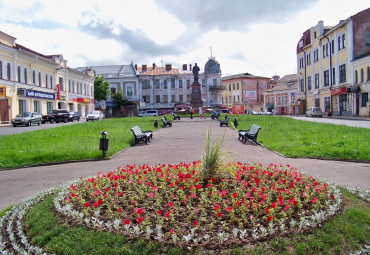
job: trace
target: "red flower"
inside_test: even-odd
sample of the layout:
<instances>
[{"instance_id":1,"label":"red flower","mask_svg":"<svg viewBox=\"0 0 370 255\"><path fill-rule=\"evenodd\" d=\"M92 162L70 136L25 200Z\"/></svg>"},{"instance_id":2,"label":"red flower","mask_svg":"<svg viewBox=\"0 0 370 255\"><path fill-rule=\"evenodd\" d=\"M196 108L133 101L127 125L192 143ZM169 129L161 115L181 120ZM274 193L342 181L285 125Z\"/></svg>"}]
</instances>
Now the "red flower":
<instances>
[{"instance_id":1,"label":"red flower","mask_svg":"<svg viewBox=\"0 0 370 255\"><path fill-rule=\"evenodd\" d=\"M136 208L134 211L138 214L141 215L143 212L144 211L140 208Z\"/></svg>"},{"instance_id":2,"label":"red flower","mask_svg":"<svg viewBox=\"0 0 370 255\"><path fill-rule=\"evenodd\" d=\"M198 223L196 219L193 224L195 227L196 227Z\"/></svg>"},{"instance_id":3,"label":"red flower","mask_svg":"<svg viewBox=\"0 0 370 255\"><path fill-rule=\"evenodd\" d=\"M101 205L102 204L102 200L100 198L98 201L98 205Z\"/></svg>"},{"instance_id":4,"label":"red flower","mask_svg":"<svg viewBox=\"0 0 370 255\"><path fill-rule=\"evenodd\" d=\"M270 216L269 217L268 215L267 220L269 223L272 219L272 217Z\"/></svg>"},{"instance_id":5,"label":"red flower","mask_svg":"<svg viewBox=\"0 0 370 255\"><path fill-rule=\"evenodd\" d=\"M329 196L332 198L330 199L334 199L334 195Z\"/></svg>"},{"instance_id":6,"label":"red flower","mask_svg":"<svg viewBox=\"0 0 370 255\"><path fill-rule=\"evenodd\" d=\"M219 204L217 202L216 205L214 209L215 210L219 210L220 208Z\"/></svg>"},{"instance_id":7,"label":"red flower","mask_svg":"<svg viewBox=\"0 0 370 255\"><path fill-rule=\"evenodd\" d=\"M288 204L287 206L284 207L283 211L287 211L289 208Z\"/></svg>"},{"instance_id":8,"label":"red flower","mask_svg":"<svg viewBox=\"0 0 370 255\"><path fill-rule=\"evenodd\" d=\"M268 214L269 212L268 208L265 208L265 213Z\"/></svg>"},{"instance_id":9,"label":"red flower","mask_svg":"<svg viewBox=\"0 0 370 255\"><path fill-rule=\"evenodd\" d=\"M271 204L271 208L274 209L275 209L276 205L273 201Z\"/></svg>"},{"instance_id":10,"label":"red flower","mask_svg":"<svg viewBox=\"0 0 370 255\"><path fill-rule=\"evenodd\" d=\"M231 211L234 209L230 206L229 205L226 209L226 211L230 212Z\"/></svg>"},{"instance_id":11,"label":"red flower","mask_svg":"<svg viewBox=\"0 0 370 255\"><path fill-rule=\"evenodd\" d=\"M169 202L168 205L169 207L173 207L173 203L171 202Z\"/></svg>"},{"instance_id":12,"label":"red flower","mask_svg":"<svg viewBox=\"0 0 370 255\"><path fill-rule=\"evenodd\" d=\"M130 220L126 219L125 219L124 223L125 225L129 225L130 224Z\"/></svg>"},{"instance_id":13,"label":"red flower","mask_svg":"<svg viewBox=\"0 0 370 255\"><path fill-rule=\"evenodd\" d=\"M170 233L172 234L176 234L175 233L173 229L170 229Z\"/></svg>"},{"instance_id":14,"label":"red flower","mask_svg":"<svg viewBox=\"0 0 370 255\"><path fill-rule=\"evenodd\" d=\"M84 205L85 208L88 208L90 205L87 201Z\"/></svg>"},{"instance_id":15,"label":"red flower","mask_svg":"<svg viewBox=\"0 0 370 255\"><path fill-rule=\"evenodd\" d=\"M159 210L156 212L160 215L162 215L163 214L161 210Z\"/></svg>"},{"instance_id":16,"label":"red flower","mask_svg":"<svg viewBox=\"0 0 370 255\"><path fill-rule=\"evenodd\" d=\"M137 219L138 223L142 223L143 222L143 218L142 217L138 217Z\"/></svg>"},{"instance_id":17,"label":"red flower","mask_svg":"<svg viewBox=\"0 0 370 255\"><path fill-rule=\"evenodd\" d=\"M123 212L121 208L120 207L117 211L120 213L122 213Z\"/></svg>"},{"instance_id":18,"label":"red flower","mask_svg":"<svg viewBox=\"0 0 370 255\"><path fill-rule=\"evenodd\" d=\"M213 178L211 178L211 180L214 184L216 181L216 180L213 176Z\"/></svg>"},{"instance_id":19,"label":"red flower","mask_svg":"<svg viewBox=\"0 0 370 255\"><path fill-rule=\"evenodd\" d=\"M317 200L317 198L315 196L312 200L313 205Z\"/></svg>"},{"instance_id":20,"label":"red flower","mask_svg":"<svg viewBox=\"0 0 370 255\"><path fill-rule=\"evenodd\" d=\"M219 211L217 214L217 217L221 217L221 213Z\"/></svg>"},{"instance_id":21,"label":"red flower","mask_svg":"<svg viewBox=\"0 0 370 255\"><path fill-rule=\"evenodd\" d=\"M237 193L235 191L233 194L234 199L235 198L237 198Z\"/></svg>"},{"instance_id":22,"label":"red flower","mask_svg":"<svg viewBox=\"0 0 370 255\"><path fill-rule=\"evenodd\" d=\"M240 206L240 202L237 200L235 204L238 208Z\"/></svg>"},{"instance_id":23,"label":"red flower","mask_svg":"<svg viewBox=\"0 0 370 255\"><path fill-rule=\"evenodd\" d=\"M95 209L96 208L98 207L98 203L95 202L93 205Z\"/></svg>"},{"instance_id":24,"label":"red flower","mask_svg":"<svg viewBox=\"0 0 370 255\"><path fill-rule=\"evenodd\" d=\"M170 215L170 211L168 211L165 216L167 219Z\"/></svg>"}]
</instances>

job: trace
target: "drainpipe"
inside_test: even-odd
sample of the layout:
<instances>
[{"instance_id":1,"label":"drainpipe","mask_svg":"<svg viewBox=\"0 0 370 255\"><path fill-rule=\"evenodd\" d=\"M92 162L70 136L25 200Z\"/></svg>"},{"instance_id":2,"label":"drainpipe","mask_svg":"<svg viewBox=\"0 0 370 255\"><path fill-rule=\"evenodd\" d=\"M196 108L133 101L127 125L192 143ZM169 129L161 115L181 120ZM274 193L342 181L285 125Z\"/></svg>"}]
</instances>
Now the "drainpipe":
<instances>
[{"instance_id":1,"label":"drainpipe","mask_svg":"<svg viewBox=\"0 0 370 255\"><path fill-rule=\"evenodd\" d=\"M306 110L307 112L307 89L306 84L307 86L306 77L306 66L307 68L306 61L306 54L305 50L302 49L302 50L304 53L304 62L303 60L304 66L304 87L305 101L305 105L304 114L305 112Z\"/></svg>"},{"instance_id":2,"label":"drainpipe","mask_svg":"<svg viewBox=\"0 0 370 255\"><path fill-rule=\"evenodd\" d=\"M331 95L331 92L333 83L332 70L332 47L331 43L329 39L325 34L324 36L328 41L329 45L330 57L329 62L330 60L330 74L329 72L330 76L329 75L330 79L330 100L331 98L330 103L330 111L333 112L332 93Z\"/></svg>"}]
</instances>

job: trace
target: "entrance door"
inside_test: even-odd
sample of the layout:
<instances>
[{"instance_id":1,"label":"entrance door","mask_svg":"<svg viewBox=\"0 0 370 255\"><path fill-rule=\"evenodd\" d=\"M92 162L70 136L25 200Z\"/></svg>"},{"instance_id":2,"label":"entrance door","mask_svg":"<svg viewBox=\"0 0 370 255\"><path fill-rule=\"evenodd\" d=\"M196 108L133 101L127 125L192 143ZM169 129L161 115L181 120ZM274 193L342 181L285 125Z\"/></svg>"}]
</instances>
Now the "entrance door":
<instances>
[{"instance_id":1,"label":"entrance door","mask_svg":"<svg viewBox=\"0 0 370 255\"><path fill-rule=\"evenodd\" d=\"M3 122L9 121L9 114L8 99L1 99L0 102L0 114L1 120L0 118L1 122L5 121Z\"/></svg>"}]
</instances>

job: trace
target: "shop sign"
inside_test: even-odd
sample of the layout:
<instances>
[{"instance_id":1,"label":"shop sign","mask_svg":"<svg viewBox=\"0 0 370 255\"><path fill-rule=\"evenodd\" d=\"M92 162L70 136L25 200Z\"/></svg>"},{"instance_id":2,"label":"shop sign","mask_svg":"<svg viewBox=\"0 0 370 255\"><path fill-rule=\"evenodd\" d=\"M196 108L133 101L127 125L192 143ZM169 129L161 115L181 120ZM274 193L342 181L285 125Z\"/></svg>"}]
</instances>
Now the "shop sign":
<instances>
[{"instance_id":1,"label":"shop sign","mask_svg":"<svg viewBox=\"0 0 370 255\"><path fill-rule=\"evenodd\" d=\"M58 83L56 86L57 91L56 94L56 99L58 100L62 99L60 97L60 86Z\"/></svg>"},{"instance_id":2,"label":"shop sign","mask_svg":"<svg viewBox=\"0 0 370 255\"><path fill-rule=\"evenodd\" d=\"M6 95L6 87L0 87L0 98L4 97L5 99Z\"/></svg>"},{"instance_id":3,"label":"shop sign","mask_svg":"<svg viewBox=\"0 0 370 255\"><path fill-rule=\"evenodd\" d=\"M55 94L53 93L44 92L35 90L19 89L17 91L18 96L22 96L36 98L52 100L55 100Z\"/></svg>"},{"instance_id":4,"label":"shop sign","mask_svg":"<svg viewBox=\"0 0 370 255\"><path fill-rule=\"evenodd\" d=\"M243 91L243 97L246 99L257 99L257 91Z\"/></svg>"},{"instance_id":5,"label":"shop sign","mask_svg":"<svg viewBox=\"0 0 370 255\"><path fill-rule=\"evenodd\" d=\"M348 93L347 92L346 90L347 88L345 87L341 87L339 88L335 88L331 90L331 95L344 94Z\"/></svg>"}]
</instances>

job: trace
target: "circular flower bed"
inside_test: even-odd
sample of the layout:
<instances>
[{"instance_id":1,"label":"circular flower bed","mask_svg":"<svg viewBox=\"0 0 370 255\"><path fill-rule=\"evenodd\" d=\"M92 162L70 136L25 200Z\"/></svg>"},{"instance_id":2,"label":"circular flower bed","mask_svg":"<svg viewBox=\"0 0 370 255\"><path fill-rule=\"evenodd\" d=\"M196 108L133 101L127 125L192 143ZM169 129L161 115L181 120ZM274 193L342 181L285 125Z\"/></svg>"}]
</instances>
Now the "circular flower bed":
<instances>
[{"instance_id":1,"label":"circular flower bed","mask_svg":"<svg viewBox=\"0 0 370 255\"><path fill-rule=\"evenodd\" d=\"M80 180L59 194L55 200L55 207L62 217L72 218L87 227L126 235L130 238L142 238L166 244L173 244L181 247L202 246L209 248L229 247L233 245L239 245L294 231L300 231L316 226L339 210L341 201L340 192L313 178L299 173L295 167L269 164L269 166L243 164L234 162L224 163L225 175L205 181L201 179L202 162L194 162L190 164L143 166L128 165L106 175L99 173L94 177Z\"/></svg>"}]
</instances>

